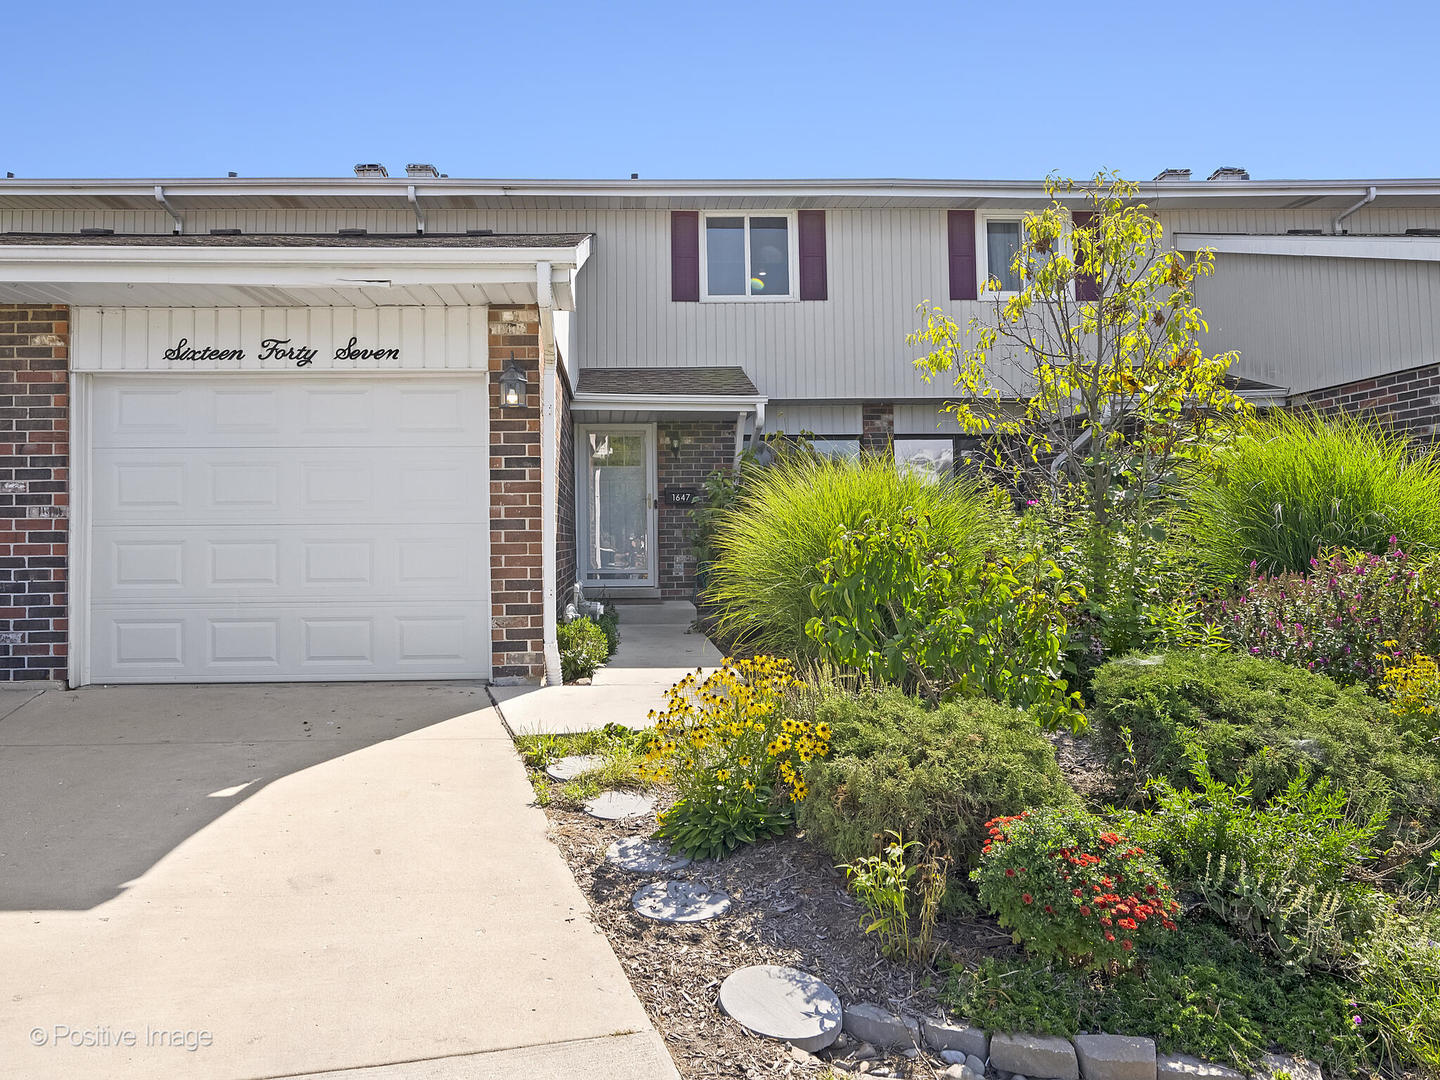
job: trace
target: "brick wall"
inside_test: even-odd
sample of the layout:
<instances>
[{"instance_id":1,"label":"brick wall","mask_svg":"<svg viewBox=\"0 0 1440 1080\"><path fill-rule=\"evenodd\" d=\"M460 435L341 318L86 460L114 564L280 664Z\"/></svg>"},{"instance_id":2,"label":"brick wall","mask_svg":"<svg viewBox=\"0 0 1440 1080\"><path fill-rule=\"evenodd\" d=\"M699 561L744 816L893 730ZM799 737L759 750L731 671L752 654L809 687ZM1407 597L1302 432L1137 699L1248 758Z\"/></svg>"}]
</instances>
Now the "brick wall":
<instances>
[{"instance_id":1,"label":"brick wall","mask_svg":"<svg viewBox=\"0 0 1440 1080\"><path fill-rule=\"evenodd\" d=\"M734 462L736 421L729 419L689 419L659 422L657 429L657 480L660 494L673 487L702 489L705 477L716 468L730 468ZM690 599L694 594L695 558L692 548L694 528L688 508L667 506L662 498L658 514L659 578L662 597L666 599ZM672 437L681 440L678 453L671 448Z\"/></svg>"},{"instance_id":2,"label":"brick wall","mask_svg":"<svg viewBox=\"0 0 1440 1080\"><path fill-rule=\"evenodd\" d=\"M68 449L68 379L69 311L65 306L0 305L0 449L0 628L0 680L65 680L67 655Z\"/></svg>"},{"instance_id":3,"label":"brick wall","mask_svg":"<svg viewBox=\"0 0 1440 1080\"><path fill-rule=\"evenodd\" d=\"M862 450L874 453L893 454L894 418L894 406L888 403L863 403L862 408L862 429L860 437L860 446Z\"/></svg>"},{"instance_id":4,"label":"brick wall","mask_svg":"<svg viewBox=\"0 0 1440 1080\"><path fill-rule=\"evenodd\" d=\"M500 680L534 679L543 673L542 495L541 486L538 310L533 307L491 308L489 312L490 428L491 574L493 679ZM501 407L499 376L508 365L512 353L527 379L527 398L521 407Z\"/></svg>"},{"instance_id":5,"label":"brick wall","mask_svg":"<svg viewBox=\"0 0 1440 1080\"><path fill-rule=\"evenodd\" d=\"M573 395L569 384L564 375L557 372L559 420L557 536L556 548L557 552L557 601L561 610L570 601L577 575L574 427L571 405Z\"/></svg>"},{"instance_id":6,"label":"brick wall","mask_svg":"<svg viewBox=\"0 0 1440 1080\"><path fill-rule=\"evenodd\" d=\"M1434 437L1440 429L1440 365L1429 365L1291 396L1290 406L1312 409L1326 415L1369 415L1389 423L1398 429L1423 437Z\"/></svg>"}]
</instances>

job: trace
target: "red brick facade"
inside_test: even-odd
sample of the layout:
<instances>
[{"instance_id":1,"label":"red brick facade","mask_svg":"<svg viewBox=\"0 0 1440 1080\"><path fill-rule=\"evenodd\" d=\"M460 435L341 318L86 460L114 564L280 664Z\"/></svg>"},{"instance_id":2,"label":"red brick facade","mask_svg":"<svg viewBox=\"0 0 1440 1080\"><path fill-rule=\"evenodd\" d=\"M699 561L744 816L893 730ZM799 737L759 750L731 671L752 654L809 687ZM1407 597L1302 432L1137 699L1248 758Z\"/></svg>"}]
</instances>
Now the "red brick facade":
<instances>
[{"instance_id":1,"label":"red brick facade","mask_svg":"<svg viewBox=\"0 0 1440 1080\"><path fill-rule=\"evenodd\" d=\"M69 311L65 306L0 305L0 472L0 589L5 597L0 612L0 680L64 680L66 676L68 625L67 600L69 399L68 395Z\"/></svg>"},{"instance_id":2,"label":"red brick facade","mask_svg":"<svg viewBox=\"0 0 1440 1080\"><path fill-rule=\"evenodd\" d=\"M862 407L862 428L860 438L860 448L865 451L889 455L893 453L894 423L894 406L888 403L864 403Z\"/></svg>"},{"instance_id":3,"label":"red brick facade","mask_svg":"<svg viewBox=\"0 0 1440 1080\"><path fill-rule=\"evenodd\" d=\"M1351 383L1295 395L1290 400L1290 406L1312 409L1326 415L1348 414L1373 416L1411 434L1433 439L1440 428L1440 365L1430 365L1369 378Z\"/></svg>"},{"instance_id":4,"label":"red brick facade","mask_svg":"<svg viewBox=\"0 0 1440 1080\"><path fill-rule=\"evenodd\" d=\"M705 478L716 469L733 467L735 454L736 419L688 419L659 422L657 429L657 481L662 498L658 515L659 580L662 599L690 599L694 594L696 561L693 549L694 525L687 507L666 505L663 495L668 488L689 488L702 491ZM678 450L671 447L678 439Z\"/></svg>"},{"instance_id":5,"label":"red brick facade","mask_svg":"<svg viewBox=\"0 0 1440 1080\"><path fill-rule=\"evenodd\" d=\"M535 307L491 308L489 313L490 389L490 475L491 527L492 677L497 680L535 678L544 672L543 637L542 504L538 311ZM499 375L508 366L512 354L527 380L527 398L521 406L506 409L501 405Z\"/></svg>"}]
</instances>

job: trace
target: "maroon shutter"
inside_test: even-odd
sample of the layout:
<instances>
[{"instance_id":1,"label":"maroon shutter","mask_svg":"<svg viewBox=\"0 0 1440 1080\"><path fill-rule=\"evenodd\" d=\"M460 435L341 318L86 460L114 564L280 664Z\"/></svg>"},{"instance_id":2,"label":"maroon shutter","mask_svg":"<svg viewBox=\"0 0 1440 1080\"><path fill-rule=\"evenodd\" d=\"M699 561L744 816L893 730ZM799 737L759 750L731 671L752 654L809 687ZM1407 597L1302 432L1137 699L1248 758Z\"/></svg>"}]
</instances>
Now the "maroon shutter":
<instances>
[{"instance_id":1,"label":"maroon shutter","mask_svg":"<svg viewBox=\"0 0 1440 1080\"><path fill-rule=\"evenodd\" d=\"M949 210L948 218L949 291L951 300L973 300L978 298L975 223L975 212L971 210Z\"/></svg>"},{"instance_id":2,"label":"maroon shutter","mask_svg":"<svg viewBox=\"0 0 1440 1080\"><path fill-rule=\"evenodd\" d=\"M672 302L698 302L700 297L699 236L699 211L671 211L671 254Z\"/></svg>"},{"instance_id":3,"label":"maroon shutter","mask_svg":"<svg viewBox=\"0 0 1440 1080\"><path fill-rule=\"evenodd\" d=\"M800 210L798 214L799 277L800 297L802 301L827 299L826 217L824 210Z\"/></svg>"},{"instance_id":4,"label":"maroon shutter","mask_svg":"<svg viewBox=\"0 0 1440 1080\"><path fill-rule=\"evenodd\" d=\"M1099 283L1092 275L1078 274L1075 280L1075 297L1077 301L1094 301L1099 299ZM1084 211L1074 211L1072 215L1072 226L1077 229L1090 227L1095 216L1094 212ZM1079 250L1074 250L1074 256L1078 263L1081 257Z\"/></svg>"}]
</instances>

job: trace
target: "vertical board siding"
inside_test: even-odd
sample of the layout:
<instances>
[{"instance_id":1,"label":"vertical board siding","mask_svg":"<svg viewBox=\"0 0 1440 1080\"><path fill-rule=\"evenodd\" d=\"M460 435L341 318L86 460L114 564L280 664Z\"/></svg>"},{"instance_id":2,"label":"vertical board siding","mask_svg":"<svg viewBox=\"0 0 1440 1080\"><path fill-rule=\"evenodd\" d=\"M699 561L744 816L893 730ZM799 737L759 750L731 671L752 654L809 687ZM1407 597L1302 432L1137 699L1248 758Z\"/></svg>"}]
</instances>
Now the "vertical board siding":
<instances>
[{"instance_id":1,"label":"vertical board siding","mask_svg":"<svg viewBox=\"0 0 1440 1080\"><path fill-rule=\"evenodd\" d=\"M1440 264L1431 263L1313 257L1227 254L1217 258L1215 274L1198 282L1197 299L1211 329L1204 342L1208 350L1239 349L1235 374L1287 387L1298 392L1342 384L1371 375L1400 371L1435 362L1440 355Z\"/></svg>"},{"instance_id":2,"label":"vertical board siding","mask_svg":"<svg viewBox=\"0 0 1440 1080\"><path fill-rule=\"evenodd\" d=\"M527 209L522 206L500 210L428 210L431 233L462 233L469 228L490 228L499 233L593 232L592 258L578 278L570 360L577 371L589 366L741 365L772 400L834 400L941 399L953 390L946 377L927 383L912 367L916 353L903 339L917 324L916 304L935 301L962 325L985 309L980 301L950 300L949 219L946 208L878 208L826 210L827 302L673 302L670 297L671 233L668 209ZM1353 372L1376 364L1388 371L1434 361L1440 305L1435 268L1365 261L1222 255L1215 276L1201 283L1200 303L1212 326L1207 348L1235 347L1244 351L1239 373L1283 385L1322 386L1343 381ZM412 233L415 219L406 211L358 209L343 211L285 210L186 211L187 229L197 234L225 226L251 232L333 233L342 227L364 227L374 232ZM1167 232L1281 233L1294 228L1330 229L1333 210L1169 210L1159 209ZM0 211L0 231L76 232L81 227L109 227L121 232L169 233L172 224L162 211ZM442 318L427 314L405 331L424 339L416 355L465 368L471 343L456 346L454 313ZM1394 233L1417 227L1440 227L1440 208L1369 209L1346 219L1351 232ZM84 339L104 341L105 362L120 366L119 340L151 332L150 315L110 310ZM247 309L208 309L217 337L234 337ZM357 312L336 295L334 309L308 308L307 319L357 320Z\"/></svg>"}]
</instances>

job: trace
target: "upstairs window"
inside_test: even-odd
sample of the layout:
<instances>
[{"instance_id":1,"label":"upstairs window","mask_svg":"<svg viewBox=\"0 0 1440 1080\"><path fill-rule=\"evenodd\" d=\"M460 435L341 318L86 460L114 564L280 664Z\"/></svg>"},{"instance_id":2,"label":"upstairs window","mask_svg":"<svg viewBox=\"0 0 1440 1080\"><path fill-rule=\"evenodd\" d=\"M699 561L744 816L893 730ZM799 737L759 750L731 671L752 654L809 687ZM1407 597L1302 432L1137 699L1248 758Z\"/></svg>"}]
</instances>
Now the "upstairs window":
<instances>
[{"instance_id":1,"label":"upstairs window","mask_svg":"<svg viewBox=\"0 0 1440 1080\"><path fill-rule=\"evenodd\" d=\"M1021 220L988 219L985 223L985 245L987 278L994 278L999 282L1002 292L1018 292L1020 288L1019 280L1012 265L1021 243L1022 225Z\"/></svg>"},{"instance_id":2,"label":"upstairs window","mask_svg":"<svg viewBox=\"0 0 1440 1080\"><path fill-rule=\"evenodd\" d=\"M702 298L708 300L793 300L792 267L796 259L795 244L796 234L791 215L706 214L704 218L703 239L703 260L704 278Z\"/></svg>"}]
</instances>

